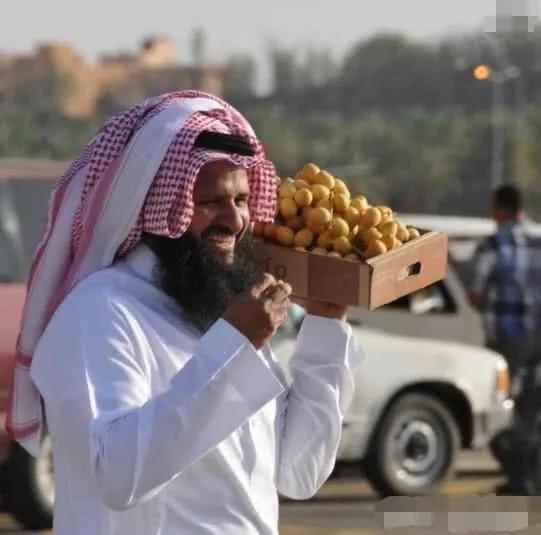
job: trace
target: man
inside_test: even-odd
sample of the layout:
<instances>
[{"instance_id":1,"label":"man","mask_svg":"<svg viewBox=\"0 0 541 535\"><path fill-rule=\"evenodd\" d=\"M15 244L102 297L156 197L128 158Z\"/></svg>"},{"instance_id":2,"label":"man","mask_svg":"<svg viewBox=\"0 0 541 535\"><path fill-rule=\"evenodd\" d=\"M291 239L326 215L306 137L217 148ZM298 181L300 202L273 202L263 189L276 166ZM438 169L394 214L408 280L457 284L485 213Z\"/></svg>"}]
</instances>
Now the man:
<instances>
[{"instance_id":1,"label":"man","mask_svg":"<svg viewBox=\"0 0 541 535\"><path fill-rule=\"evenodd\" d=\"M532 330L534 325L534 295L531 286L531 257L529 243L523 223L522 201L520 191L512 185L504 185L495 190L492 199L492 213L497 226L497 232L485 240L478 246L474 259L474 275L470 298L472 304L482 312L484 321L488 346L506 357L511 376L514 380L520 368L526 363Z\"/></svg>"},{"instance_id":2,"label":"man","mask_svg":"<svg viewBox=\"0 0 541 535\"><path fill-rule=\"evenodd\" d=\"M53 445L56 484L54 535L276 534L278 521L278 493L300 500L313 495L328 477L334 465L343 417L353 394L352 369L359 361L342 306L310 301L291 363L293 382L287 386L268 342L285 319L292 288L268 274L257 274L251 243L252 221L271 221L276 207L275 171L246 120L229 105L210 95L189 91L154 98L111 119L59 183L51 199L50 222L33 264L15 374L9 430L30 451L35 451L41 422L40 397Z\"/></svg>"},{"instance_id":3,"label":"man","mask_svg":"<svg viewBox=\"0 0 541 535\"><path fill-rule=\"evenodd\" d=\"M496 436L490 445L493 453L500 463L508 481L496 489L499 494L529 494L528 474L531 470L531 452L539 446L535 427L540 405L535 400L538 395L538 389L532 350L532 334L536 319L537 290L534 285L539 282L536 278L536 262L533 257L538 247L533 239L527 235L523 222L522 200L520 192L515 186L505 185L494 191L492 202L492 213L498 227L497 232L479 245L474 260L475 269L471 296L471 301L483 314L487 338L487 345L504 356L508 364L512 381L512 394L515 400L515 416L513 425Z\"/></svg>"}]
</instances>

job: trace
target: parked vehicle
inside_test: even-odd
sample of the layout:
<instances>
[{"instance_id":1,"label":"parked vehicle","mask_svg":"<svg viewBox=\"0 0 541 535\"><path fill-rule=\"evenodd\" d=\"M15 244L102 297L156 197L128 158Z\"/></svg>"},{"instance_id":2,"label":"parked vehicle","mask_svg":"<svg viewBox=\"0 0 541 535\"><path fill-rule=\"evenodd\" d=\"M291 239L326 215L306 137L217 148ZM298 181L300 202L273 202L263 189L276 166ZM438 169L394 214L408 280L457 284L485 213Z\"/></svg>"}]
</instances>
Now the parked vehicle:
<instances>
[{"instance_id":1,"label":"parked vehicle","mask_svg":"<svg viewBox=\"0 0 541 535\"><path fill-rule=\"evenodd\" d=\"M510 424L514 404L509 397L509 377L506 363L502 356L490 350L469 344L394 335L359 323L354 309L350 320L355 337L365 354L365 360L356 373L354 399L345 419L337 461L357 462L374 488L383 496L394 495L417 495L434 493L453 473L456 456L461 448L477 449L484 448L496 433ZM300 320L292 317L273 342L275 352L284 365L293 353Z\"/></svg>"},{"instance_id":2,"label":"parked vehicle","mask_svg":"<svg viewBox=\"0 0 541 535\"><path fill-rule=\"evenodd\" d=\"M479 240L490 235L496 230L495 223L491 219L466 217L407 214L400 217L407 223L419 228L427 228L443 232L449 236L449 258L448 271L446 279L417 292L413 293L374 311L356 309L351 311L352 319L366 326L384 330L393 334L466 343L477 346L485 346L485 336L480 315L470 304L467 293L472 277L472 257ZM527 225L529 235L533 237L541 237L541 225L529 221Z\"/></svg>"},{"instance_id":3,"label":"parked vehicle","mask_svg":"<svg viewBox=\"0 0 541 535\"><path fill-rule=\"evenodd\" d=\"M485 447L493 436L510 423L514 404L509 398L509 378L506 363L499 354L484 348L484 334L480 316L468 301L469 264L478 241L496 230L490 219L417 215L400 216L407 224L442 231L450 237L450 252L448 272L446 279L373 311L352 307L348 313L348 319L367 357L356 375L356 392L352 406L346 418L338 457L339 461L358 462L375 489L383 495L414 495L434 492L452 474L456 453L461 448L481 449ZM274 342L276 353L287 361L293 351L298 322L292 317ZM541 226L530 223L530 233L541 235Z\"/></svg>"},{"instance_id":4,"label":"parked vehicle","mask_svg":"<svg viewBox=\"0 0 541 535\"><path fill-rule=\"evenodd\" d=\"M16 341L25 295L25 282L33 252L41 236L52 182L62 175L66 165L60 162L4 160L0 159L0 421L0 500L4 508L14 515L19 522L28 529L45 529L51 526L54 500L54 488L51 445L47 436L42 442L39 456L34 458L18 445L10 441L5 433L4 424L8 401L8 390L13 366Z\"/></svg>"}]
</instances>

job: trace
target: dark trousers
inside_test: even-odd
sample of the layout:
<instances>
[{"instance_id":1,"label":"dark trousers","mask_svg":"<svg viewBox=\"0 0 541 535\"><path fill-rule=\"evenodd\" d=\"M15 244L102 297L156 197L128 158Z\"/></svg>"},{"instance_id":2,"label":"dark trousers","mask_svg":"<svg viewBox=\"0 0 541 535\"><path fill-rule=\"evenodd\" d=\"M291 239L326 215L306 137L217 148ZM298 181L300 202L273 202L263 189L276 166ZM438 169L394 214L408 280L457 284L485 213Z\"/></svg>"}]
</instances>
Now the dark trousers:
<instances>
[{"instance_id":1,"label":"dark trousers","mask_svg":"<svg viewBox=\"0 0 541 535\"><path fill-rule=\"evenodd\" d=\"M523 336L515 338L505 338L501 337L497 339L488 340L487 346L491 349L501 354L505 359L508 365L511 379L514 380L517 376L519 371L527 365L530 359L531 343L531 337L528 333Z\"/></svg>"},{"instance_id":2,"label":"dark trousers","mask_svg":"<svg viewBox=\"0 0 541 535\"><path fill-rule=\"evenodd\" d=\"M515 403L514 419L510 428L503 431L492 440L490 447L494 456L499 462L511 487L526 494L538 494L541 490L541 484L536 475L538 471L535 466L539 461L539 453L541 449L541 358L530 351L530 345L517 344L516 348L507 352L506 358L512 365L512 375L515 385L513 396Z\"/></svg>"}]
</instances>

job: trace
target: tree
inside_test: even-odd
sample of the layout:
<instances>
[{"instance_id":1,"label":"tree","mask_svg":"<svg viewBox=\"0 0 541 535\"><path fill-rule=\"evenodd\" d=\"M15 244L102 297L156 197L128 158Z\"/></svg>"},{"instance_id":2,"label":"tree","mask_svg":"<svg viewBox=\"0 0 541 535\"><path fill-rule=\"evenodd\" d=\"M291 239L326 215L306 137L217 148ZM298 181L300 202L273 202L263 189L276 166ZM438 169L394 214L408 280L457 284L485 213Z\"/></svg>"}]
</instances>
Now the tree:
<instances>
[{"instance_id":1,"label":"tree","mask_svg":"<svg viewBox=\"0 0 541 535\"><path fill-rule=\"evenodd\" d=\"M225 70L224 91L225 98L230 98L234 100L241 98L252 97L256 92L257 65L253 57L249 55L238 55L232 57L228 62Z\"/></svg>"},{"instance_id":2,"label":"tree","mask_svg":"<svg viewBox=\"0 0 541 535\"><path fill-rule=\"evenodd\" d=\"M30 110L35 114L58 114L62 113L64 99L69 95L72 81L69 74L46 69L29 72L24 76L17 77L7 88L0 103L0 111L19 110Z\"/></svg>"},{"instance_id":3,"label":"tree","mask_svg":"<svg viewBox=\"0 0 541 535\"><path fill-rule=\"evenodd\" d=\"M337 81L339 87L340 101L343 113L355 113L359 110L374 109L398 109L410 106L417 106L434 109L449 103L450 72L447 65L443 64L433 48L426 45L413 42L399 35L386 34L361 42L346 56Z\"/></svg>"},{"instance_id":4,"label":"tree","mask_svg":"<svg viewBox=\"0 0 541 535\"><path fill-rule=\"evenodd\" d=\"M306 87L324 87L333 81L336 76L338 69L337 65L330 50L326 49L321 49L309 48L305 51L303 59L299 67L302 73L302 78Z\"/></svg>"},{"instance_id":5,"label":"tree","mask_svg":"<svg viewBox=\"0 0 541 535\"><path fill-rule=\"evenodd\" d=\"M302 75L297 55L293 50L282 48L276 45L271 45L268 54L271 70L272 85L274 94L280 96L285 96L297 93L305 84L302 78Z\"/></svg>"}]
</instances>

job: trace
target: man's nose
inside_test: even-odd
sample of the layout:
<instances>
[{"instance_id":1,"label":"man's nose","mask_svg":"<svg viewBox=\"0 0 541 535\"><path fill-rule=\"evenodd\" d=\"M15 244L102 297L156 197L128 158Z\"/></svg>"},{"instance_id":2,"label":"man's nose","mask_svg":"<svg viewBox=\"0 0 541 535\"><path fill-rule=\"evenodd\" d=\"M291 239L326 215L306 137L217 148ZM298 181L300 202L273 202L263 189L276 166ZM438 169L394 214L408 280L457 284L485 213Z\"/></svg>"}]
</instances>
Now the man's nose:
<instances>
[{"instance_id":1,"label":"man's nose","mask_svg":"<svg viewBox=\"0 0 541 535\"><path fill-rule=\"evenodd\" d=\"M238 207L234 201L224 203L223 207L221 211L218 223L230 229L232 233L237 234L243 230L244 226L244 220L242 216L242 210Z\"/></svg>"}]
</instances>

